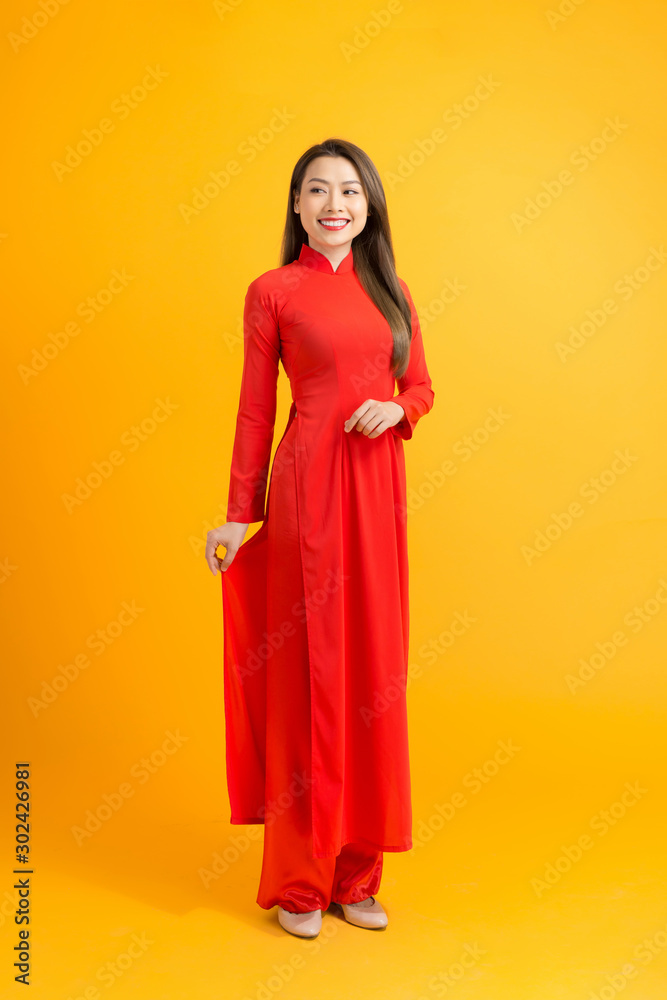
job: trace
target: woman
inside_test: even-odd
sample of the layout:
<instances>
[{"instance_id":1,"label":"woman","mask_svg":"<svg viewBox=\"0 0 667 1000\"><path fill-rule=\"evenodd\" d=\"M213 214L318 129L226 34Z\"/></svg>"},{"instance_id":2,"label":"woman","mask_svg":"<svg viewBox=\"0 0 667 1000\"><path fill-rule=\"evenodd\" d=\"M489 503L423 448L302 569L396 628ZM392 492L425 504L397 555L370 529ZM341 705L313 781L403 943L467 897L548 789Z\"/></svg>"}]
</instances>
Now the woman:
<instances>
[{"instance_id":1,"label":"woman","mask_svg":"<svg viewBox=\"0 0 667 1000\"><path fill-rule=\"evenodd\" d=\"M280 926L302 937L317 936L325 909L339 903L347 920L363 927L385 927L388 916L374 895L379 889L384 852L412 849L406 696L409 616L404 443L434 401L418 320L407 284L396 275L385 197L377 169L360 147L337 138L309 147L297 162L291 178L281 266L262 273L247 289L244 313L244 359L225 524L207 534L206 560L212 572L222 571L227 779L233 824L265 823L263 863L257 901L266 910L277 904ZM286 426L276 450L267 489L267 476L274 431L279 361L288 376L293 401ZM257 533L243 542L249 523L263 521Z\"/></svg>"}]
</instances>

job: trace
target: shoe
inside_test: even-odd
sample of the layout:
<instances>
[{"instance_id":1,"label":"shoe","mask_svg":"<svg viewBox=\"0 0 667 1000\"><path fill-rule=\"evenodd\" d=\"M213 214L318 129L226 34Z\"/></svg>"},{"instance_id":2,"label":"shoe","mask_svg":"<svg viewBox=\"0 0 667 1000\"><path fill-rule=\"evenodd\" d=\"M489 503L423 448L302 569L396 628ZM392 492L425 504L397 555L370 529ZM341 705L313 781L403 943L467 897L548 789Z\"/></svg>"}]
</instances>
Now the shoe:
<instances>
[{"instance_id":1,"label":"shoe","mask_svg":"<svg viewBox=\"0 0 667 1000\"><path fill-rule=\"evenodd\" d=\"M297 936L310 938L315 937L319 934L322 924L322 910L318 910L296 913L287 910L278 905L278 920L280 924L286 931Z\"/></svg>"},{"instance_id":2,"label":"shoe","mask_svg":"<svg viewBox=\"0 0 667 1000\"><path fill-rule=\"evenodd\" d=\"M368 905L367 900L362 901L358 904L335 904L341 906L346 920L351 923L358 926L371 929L382 929L386 927L388 923L388 917L382 906L376 898L370 895L371 905Z\"/></svg>"}]
</instances>

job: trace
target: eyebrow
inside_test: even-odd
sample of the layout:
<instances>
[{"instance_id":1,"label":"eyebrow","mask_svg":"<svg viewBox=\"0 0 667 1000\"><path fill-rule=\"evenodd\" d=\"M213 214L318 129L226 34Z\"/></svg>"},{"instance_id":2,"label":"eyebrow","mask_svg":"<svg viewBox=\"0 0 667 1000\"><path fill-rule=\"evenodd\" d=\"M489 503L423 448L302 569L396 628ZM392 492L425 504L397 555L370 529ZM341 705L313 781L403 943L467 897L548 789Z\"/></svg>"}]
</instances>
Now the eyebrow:
<instances>
[{"instance_id":1,"label":"eyebrow","mask_svg":"<svg viewBox=\"0 0 667 1000\"><path fill-rule=\"evenodd\" d=\"M311 177L306 183L314 182L315 181L319 181L328 185L330 182L322 178L315 177ZM342 184L360 184L360 181L354 179L351 180L343 181Z\"/></svg>"}]
</instances>

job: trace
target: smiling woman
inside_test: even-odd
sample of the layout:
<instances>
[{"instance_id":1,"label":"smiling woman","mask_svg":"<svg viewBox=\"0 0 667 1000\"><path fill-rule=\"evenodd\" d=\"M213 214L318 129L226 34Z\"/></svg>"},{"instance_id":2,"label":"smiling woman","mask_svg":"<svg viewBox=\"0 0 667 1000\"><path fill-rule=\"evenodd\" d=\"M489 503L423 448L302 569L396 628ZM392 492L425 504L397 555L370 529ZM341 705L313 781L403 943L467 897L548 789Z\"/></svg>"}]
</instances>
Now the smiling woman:
<instances>
[{"instance_id":1,"label":"smiling woman","mask_svg":"<svg viewBox=\"0 0 667 1000\"><path fill-rule=\"evenodd\" d=\"M294 198L294 212L301 214L301 223L309 238L309 245L328 256L335 270L342 259L351 249L352 241L364 228L369 214L368 201L359 176L350 176L352 164L342 157L319 157L311 160L308 176L301 184L301 190ZM344 231L345 239L328 239L329 234L337 236ZM318 170L328 176L315 176Z\"/></svg>"},{"instance_id":2,"label":"smiling woman","mask_svg":"<svg viewBox=\"0 0 667 1000\"><path fill-rule=\"evenodd\" d=\"M434 401L417 315L406 283L396 275L384 191L369 156L349 142L331 139L308 150L298 161L291 180L281 266L261 274L248 286L244 314L244 362L232 460L226 524L208 534L206 557L213 574L222 569L227 770L232 824L265 823L264 856L257 902L266 909L278 904L280 925L301 937L319 932L322 909L339 902L347 919L364 927L385 927L387 916L373 894L379 889L384 851L407 851L412 845L406 697L409 618L404 443ZM266 484L276 413L276 389L280 363L290 380L293 404ZM264 521L256 535L242 541L250 521ZM225 558L215 555L218 545L226 546Z\"/></svg>"}]
</instances>

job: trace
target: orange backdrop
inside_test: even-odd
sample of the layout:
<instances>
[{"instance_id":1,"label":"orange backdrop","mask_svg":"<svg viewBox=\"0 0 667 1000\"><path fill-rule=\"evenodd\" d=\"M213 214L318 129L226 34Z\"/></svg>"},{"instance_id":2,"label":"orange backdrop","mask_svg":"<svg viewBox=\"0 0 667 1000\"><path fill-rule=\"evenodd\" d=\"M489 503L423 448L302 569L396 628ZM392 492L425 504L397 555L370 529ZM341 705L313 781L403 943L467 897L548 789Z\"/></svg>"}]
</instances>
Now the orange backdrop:
<instances>
[{"instance_id":1,"label":"orange backdrop","mask_svg":"<svg viewBox=\"0 0 667 1000\"><path fill-rule=\"evenodd\" d=\"M444 995L486 998L597 996L638 979L633 996L656 998L667 971L664 869L667 574L665 349L665 8L652 0L418 4L405 0L274 5L265 0L170 4L13 0L4 7L5 178L0 247L5 301L3 420L6 433L1 589L5 642L3 870L0 936L8 995L19 994L10 959L16 941L14 762L30 761L33 997L183 997L338 996L351 974L360 993L407 1000ZM277 263L291 168L306 147L333 134L367 150L385 181L399 274L408 282L420 315L436 404L406 449L410 503L411 602L410 709L415 848L386 859L382 899L391 917L384 937L334 922L318 944L291 940L255 902L263 830L230 827L225 781L220 577L213 579L202 556L206 530L223 522L243 352L241 317L248 282ZM281 372L276 444L287 417L290 390Z\"/></svg>"}]
</instances>

